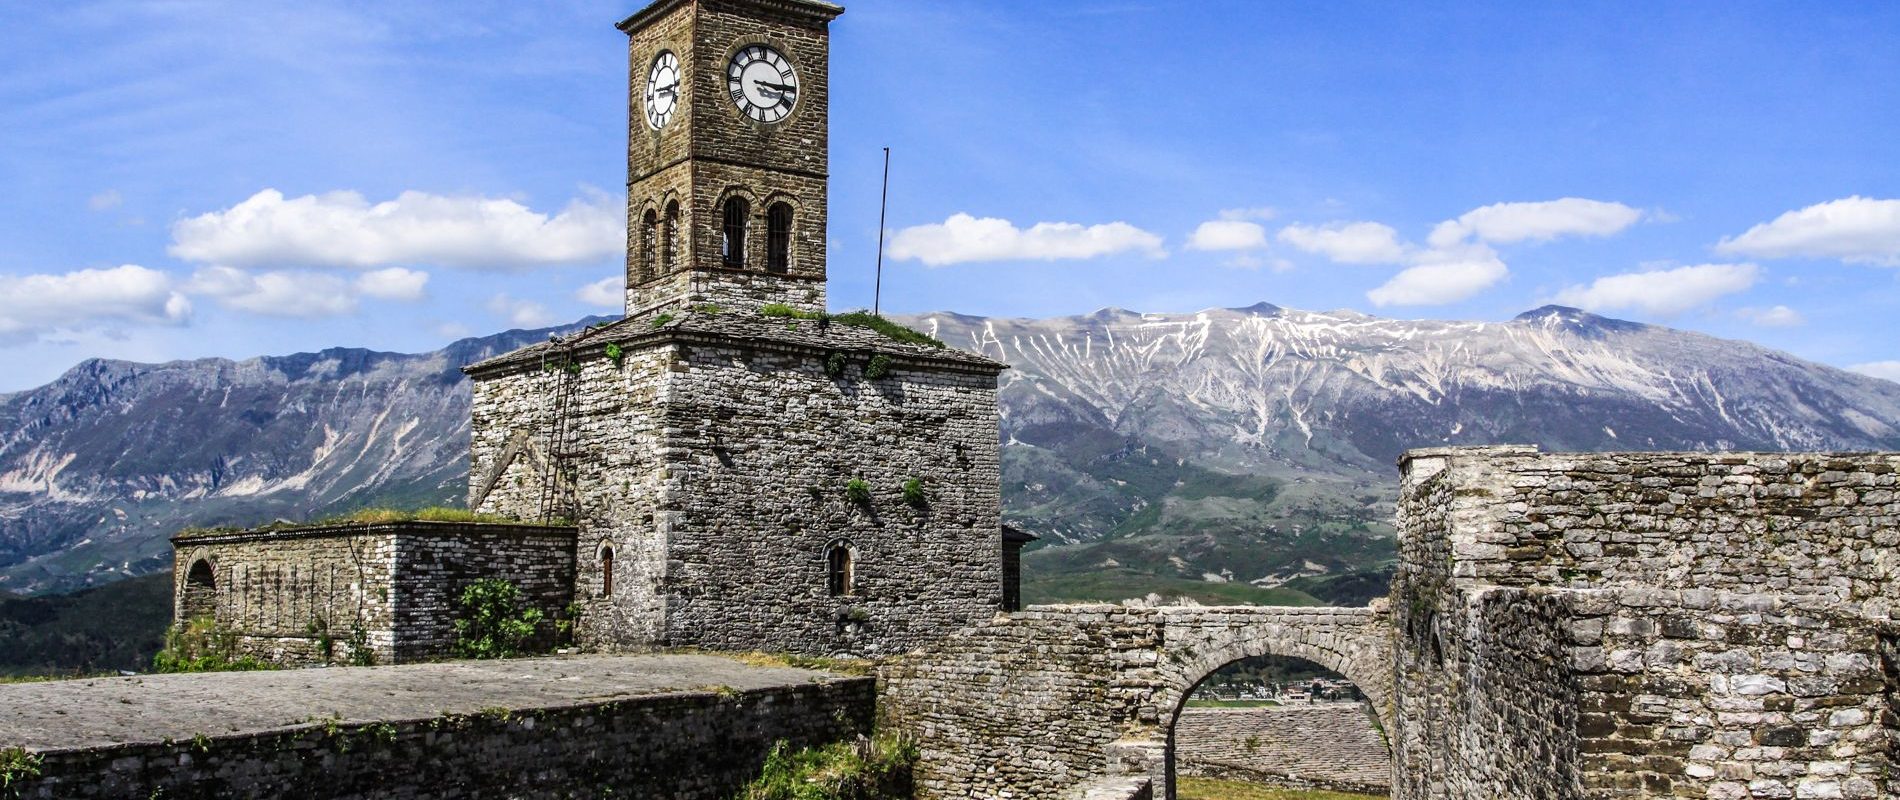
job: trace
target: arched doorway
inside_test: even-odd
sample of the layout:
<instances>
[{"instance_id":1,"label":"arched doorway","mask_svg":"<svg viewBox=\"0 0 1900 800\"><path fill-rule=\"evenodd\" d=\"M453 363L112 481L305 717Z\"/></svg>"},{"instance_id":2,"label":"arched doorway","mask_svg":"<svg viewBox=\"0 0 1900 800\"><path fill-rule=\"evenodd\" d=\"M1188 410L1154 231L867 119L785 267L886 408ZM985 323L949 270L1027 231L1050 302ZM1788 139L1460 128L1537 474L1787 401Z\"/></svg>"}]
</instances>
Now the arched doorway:
<instances>
[{"instance_id":1,"label":"arched doorway","mask_svg":"<svg viewBox=\"0 0 1900 800\"><path fill-rule=\"evenodd\" d=\"M181 594L180 609L182 613L181 622L204 618L214 618L217 605L217 592L215 571L208 559L200 558L193 562L187 571Z\"/></svg>"},{"instance_id":2,"label":"arched doorway","mask_svg":"<svg viewBox=\"0 0 1900 800\"><path fill-rule=\"evenodd\" d=\"M1167 796L1181 800L1220 800L1231 797L1265 796L1274 792L1315 792L1329 799L1390 797L1392 758L1385 732L1364 691L1347 677L1315 662L1291 656L1263 655L1237 659L1208 673L1188 691L1174 709L1166 737Z\"/></svg>"}]
</instances>

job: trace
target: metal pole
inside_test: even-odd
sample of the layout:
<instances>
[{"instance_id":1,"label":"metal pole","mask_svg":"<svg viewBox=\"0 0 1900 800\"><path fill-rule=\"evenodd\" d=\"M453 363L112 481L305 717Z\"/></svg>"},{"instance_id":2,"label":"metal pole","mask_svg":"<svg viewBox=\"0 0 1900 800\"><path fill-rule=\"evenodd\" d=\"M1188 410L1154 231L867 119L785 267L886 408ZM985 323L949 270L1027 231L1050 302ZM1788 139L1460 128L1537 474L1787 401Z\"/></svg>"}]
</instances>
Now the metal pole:
<instances>
[{"instance_id":1,"label":"metal pole","mask_svg":"<svg viewBox=\"0 0 1900 800\"><path fill-rule=\"evenodd\" d=\"M873 316L879 316L881 309L881 267L888 196L888 185L890 158L890 147L884 147L884 161L883 186L880 207L880 219L876 268L876 274L874 286L874 299Z\"/></svg>"}]
</instances>

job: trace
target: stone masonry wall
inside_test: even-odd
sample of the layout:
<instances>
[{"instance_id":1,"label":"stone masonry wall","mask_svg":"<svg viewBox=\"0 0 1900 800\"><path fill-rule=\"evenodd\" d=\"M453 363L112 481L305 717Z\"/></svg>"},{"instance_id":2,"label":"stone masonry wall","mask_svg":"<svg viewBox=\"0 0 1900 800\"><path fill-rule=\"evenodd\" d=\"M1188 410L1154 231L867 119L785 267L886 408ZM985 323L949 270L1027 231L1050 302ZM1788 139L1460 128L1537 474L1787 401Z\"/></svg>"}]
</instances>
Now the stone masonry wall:
<instances>
[{"instance_id":1,"label":"stone masonry wall","mask_svg":"<svg viewBox=\"0 0 1900 800\"><path fill-rule=\"evenodd\" d=\"M683 344L668 375L663 510L659 525L669 543L667 629L670 644L815 653L890 654L926 644L998 611L1001 600L1000 470L994 373L896 361L888 377L866 378L863 358L851 358L843 376L827 375L824 355L757 342ZM854 553L854 590L838 598L827 594L827 549L842 542ZM868 483L873 499L862 506L847 499L845 483L855 477ZM921 479L928 502L916 508L902 499L901 484Z\"/></svg>"},{"instance_id":2,"label":"stone masonry wall","mask_svg":"<svg viewBox=\"0 0 1900 800\"><path fill-rule=\"evenodd\" d=\"M576 632L580 644L598 649L651 645L664 639L664 600L658 588L667 564L666 539L656 523L663 470L660 458L662 390L674 354L664 349L628 349L617 364L594 348L585 354L573 354L574 372L539 367L477 376L473 383L470 506L480 511L530 519L538 517L544 471L538 455L526 455L527 445L511 446L513 442L537 442L536 454L546 450L553 398L561 380L574 384L567 416L569 435L559 496L565 498L562 513L573 515L579 528L573 597L582 612ZM613 594L606 595L601 556L606 547L613 547ZM503 455L514 455L484 496L477 495Z\"/></svg>"},{"instance_id":3,"label":"stone masonry wall","mask_svg":"<svg viewBox=\"0 0 1900 800\"><path fill-rule=\"evenodd\" d=\"M174 577L182 588L191 565L201 560L212 563L217 577L215 621L219 630L234 636L239 652L282 665L339 662L351 657L349 640L359 631L377 663L413 661L450 655L455 641L453 600L464 586L482 577L502 577L518 583L532 607L539 608L550 622L542 644L552 644L553 620L563 614L572 594L574 537L572 529L461 523L403 522L186 535L173 540L178 552ZM174 614L180 623L188 621L182 601Z\"/></svg>"},{"instance_id":4,"label":"stone masonry wall","mask_svg":"<svg viewBox=\"0 0 1900 800\"><path fill-rule=\"evenodd\" d=\"M1866 606L1867 614L1884 617L1900 596L1900 454L1660 453L1540 454L1531 449L1510 447L1412 451L1408 463L1441 462L1463 494L1448 504L1449 513L1466 516L1449 541L1458 576L1497 585L1570 587L1694 585L1706 589L1822 596Z\"/></svg>"},{"instance_id":5,"label":"stone masonry wall","mask_svg":"<svg viewBox=\"0 0 1900 800\"><path fill-rule=\"evenodd\" d=\"M1895 592L1895 455L1636 454L1538 454L1530 448L1461 448L1408 453L1400 500L1401 563L1391 597L1401 639L1397 673L1397 798L1878 797L1896 766L1889 731L1878 721L1885 703L1880 648Z\"/></svg>"},{"instance_id":6,"label":"stone masonry wall","mask_svg":"<svg viewBox=\"0 0 1900 800\"><path fill-rule=\"evenodd\" d=\"M604 340L583 340L567 354L532 355L475 370L470 504L481 511L533 518L539 512L553 397L570 385L557 493L580 527L576 564L580 643L601 649L677 646L864 655L900 652L932 641L997 611L1002 592L996 365L972 356L905 349L864 328L761 316L756 309L684 310L672 318L623 322L599 338L619 337L620 358L608 357ZM853 553L853 591L834 598L827 589L827 552L837 544ZM856 476L872 489L868 505L846 499L845 483ZM922 481L926 502L916 507L903 499L901 485L910 478ZM890 360L889 375L865 377L873 353ZM606 548L613 548L612 596L601 574ZM835 354L845 368L833 376L826 363Z\"/></svg>"},{"instance_id":7,"label":"stone masonry wall","mask_svg":"<svg viewBox=\"0 0 1900 800\"><path fill-rule=\"evenodd\" d=\"M834 741L869 732L875 689L869 678L738 692L698 691L507 713L496 712L361 724L314 723L276 732L205 737L198 740L42 752L41 776L7 789L28 800L163 797L177 800L294 797L307 799L661 797L685 800L726 800L757 774L770 748L781 739L795 748Z\"/></svg>"},{"instance_id":8,"label":"stone masonry wall","mask_svg":"<svg viewBox=\"0 0 1900 800\"><path fill-rule=\"evenodd\" d=\"M575 535L572 529L523 528L511 526L472 525L402 532L396 535L395 560L394 661L403 662L453 655L457 637L453 622L459 615L455 605L463 589L481 578L503 578L517 585L525 606L541 611L544 624L528 647L548 650L557 642L556 620L563 619L574 592Z\"/></svg>"},{"instance_id":9,"label":"stone masonry wall","mask_svg":"<svg viewBox=\"0 0 1900 800\"><path fill-rule=\"evenodd\" d=\"M186 577L192 565L201 560L212 564L216 580L214 621L220 630L235 635L240 653L279 663L316 663L340 656L342 642L356 626L366 631L369 647L380 660L394 656L392 577L395 543L390 531L342 536L314 532L263 534L233 532L174 538L174 596L181 601L173 617L181 623L189 621L184 604ZM327 637L333 652L322 652Z\"/></svg>"},{"instance_id":10,"label":"stone masonry wall","mask_svg":"<svg viewBox=\"0 0 1900 800\"><path fill-rule=\"evenodd\" d=\"M1900 796L1900 624L1888 624L1881 635L1881 654L1886 687L1886 710L1882 720L1886 730L1888 759L1896 768L1889 776L1887 790L1890 795Z\"/></svg>"},{"instance_id":11,"label":"stone masonry wall","mask_svg":"<svg viewBox=\"0 0 1900 800\"><path fill-rule=\"evenodd\" d=\"M1052 798L1111 777L1143 777L1157 797L1170 796L1170 732L1186 697L1203 678L1234 660L1271 653L1310 659L1355 681L1380 708L1390 708L1390 641L1386 616L1368 609L1214 607L1136 608L1113 606L1039 606L980 624L883 669L880 712L889 726L919 735L918 793L923 798L997 797Z\"/></svg>"}]
</instances>

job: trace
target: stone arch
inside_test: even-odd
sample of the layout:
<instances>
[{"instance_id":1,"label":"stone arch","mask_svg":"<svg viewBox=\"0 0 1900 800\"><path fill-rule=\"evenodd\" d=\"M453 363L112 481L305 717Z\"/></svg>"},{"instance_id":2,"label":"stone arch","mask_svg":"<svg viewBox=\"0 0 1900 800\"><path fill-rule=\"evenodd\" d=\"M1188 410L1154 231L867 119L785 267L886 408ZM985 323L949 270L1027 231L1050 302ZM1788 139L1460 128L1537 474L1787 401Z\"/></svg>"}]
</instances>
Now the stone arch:
<instances>
[{"instance_id":1,"label":"stone arch","mask_svg":"<svg viewBox=\"0 0 1900 800\"><path fill-rule=\"evenodd\" d=\"M1253 657L1276 656L1301 658L1344 676L1365 694L1385 731L1393 730L1391 633L1385 615L1359 609L1229 608L1162 609L1162 639L1167 654L1157 663L1157 679L1151 702L1156 711L1158 729L1142 748L1155 785L1155 797L1173 800L1175 796L1175 729L1190 694L1202 681L1230 663Z\"/></svg>"},{"instance_id":2,"label":"stone arch","mask_svg":"<svg viewBox=\"0 0 1900 800\"><path fill-rule=\"evenodd\" d=\"M635 249L636 271L633 282L637 284L653 280L660 275L659 250L660 224L660 212L650 202L639 216L636 231L637 240Z\"/></svg>"},{"instance_id":3,"label":"stone arch","mask_svg":"<svg viewBox=\"0 0 1900 800\"><path fill-rule=\"evenodd\" d=\"M718 248L720 266L730 269L745 269L760 251L754 246L761 233L753 218L764 212L759 199L750 189L741 185L733 185L725 188L718 196L713 209L713 220L717 226L715 242Z\"/></svg>"},{"instance_id":4,"label":"stone arch","mask_svg":"<svg viewBox=\"0 0 1900 800\"><path fill-rule=\"evenodd\" d=\"M211 617L215 619L217 607L217 579L215 566L208 557L196 556L186 571L179 599L180 621L187 621L204 617Z\"/></svg>"}]
</instances>

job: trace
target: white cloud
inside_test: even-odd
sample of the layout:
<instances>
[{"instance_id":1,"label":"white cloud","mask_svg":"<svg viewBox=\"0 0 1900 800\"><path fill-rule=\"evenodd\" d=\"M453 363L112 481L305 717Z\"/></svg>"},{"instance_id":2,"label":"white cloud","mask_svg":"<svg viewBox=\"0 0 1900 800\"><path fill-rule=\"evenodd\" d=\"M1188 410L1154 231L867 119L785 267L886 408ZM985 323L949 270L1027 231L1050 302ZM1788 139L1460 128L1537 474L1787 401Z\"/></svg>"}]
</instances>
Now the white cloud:
<instances>
[{"instance_id":1,"label":"white cloud","mask_svg":"<svg viewBox=\"0 0 1900 800\"><path fill-rule=\"evenodd\" d=\"M95 211L107 211L123 204L123 196L115 189L108 189L91 196L88 200L88 209Z\"/></svg>"},{"instance_id":2,"label":"white cloud","mask_svg":"<svg viewBox=\"0 0 1900 800\"><path fill-rule=\"evenodd\" d=\"M1258 223L1236 219L1221 219L1201 223L1191 235L1187 244L1188 249L1207 251L1238 251L1264 249L1267 245L1266 230Z\"/></svg>"},{"instance_id":3,"label":"white cloud","mask_svg":"<svg viewBox=\"0 0 1900 800\"><path fill-rule=\"evenodd\" d=\"M359 294L386 300L416 301L423 298L426 285L430 277L428 273L396 267L392 267L360 274L354 282L354 287Z\"/></svg>"},{"instance_id":4,"label":"white cloud","mask_svg":"<svg viewBox=\"0 0 1900 800\"><path fill-rule=\"evenodd\" d=\"M1270 207L1253 207L1251 208L1243 208L1225 209L1219 212L1219 218L1223 220L1259 220L1263 221L1276 218L1278 211Z\"/></svg>"},{"instance_id":5,"label":"white cloud","mask_svg":"<svg viewBox=\"0 0 1900 800\"><path fill-rule=\"evenodd\" d=\"M1805 317L1797 311L1785 305L1778 305L1768 308L1746 307L1739 309L1735 312L1738 317L1755 325L1765 327L1797 327L1805 324Z\"/></svg>"},{"instance_id":6,"label":"white cloud","mask_svg":"<svg viewBox=\"0 0 1900 800\"><path fill-rule=\"evenodd\" d=\"M1378 306L1399 305L1440 305L1461 301L1505 279L1509 273L1508 267L1488 248L1480 245L1446 250L1429 251L1417 257L1417 264L1402 271L1382 285L1365 293L1369 300Z\"/></svg>"},{"instance_id":7,"label":"white cloud","mask_svg":"<svg viewBox=\"0 0 1900 800\"><path fill-rule=\"evenodd\" d=\"M622 308L625 303L625 289L624 276L614 276L587 284L576 291L575 297L586 304L607 308Z\"/></svg>"},{"instance_id":8,"label":"white cloud","mask_svg":"<svg viewBox=\"0 0 1900 800\"><path fill-rule=\"evenodd\" d=\"M1739 236L1724 239L1714 247L1720 253L1765 258L1790 258L1794 257L1835 258L1848 262L1900 267L1900 199L1879 199L1851 196L1784 213L1772 221L1756 225Z\"/></svg>"},{"instance_id":9,"label":"white cloud","mask_svg":"<svg viewBox=\"0 0 1900 800\"><path fill-rule=\"evenodd\" d=\"M506 319L513 325L525 328L547 327L556 321L556 317L547 306L538 302L510 297L504 293L493 295L488 303L489 310Z\"/></svg>"},{"instance_id":10,"label":"white cloud","mask_svg":"<svg viewBox=\"0 0 1900 800\"><path fill-rule=\"evenodd\" d=\"M1853 365L1848 367L1849 370L1857 373L1900 383L1900 360L1887 360Z\"/></svg>"},{"instance_id":11,"label":"white cloud","mask_svg":"<svg viewBox=\"0 0 1900 800\"><path fill-rule=\"evenodd\" d=\"M1427 240L1432 247L1447 247L1470 238L1491 243L1509 243L1529 240L1544 241L1566 236L1608 236L1624 230L1643 218L1640 210L1618 203L1576 198L1564 198L1552 201L1499 203L1478 208L1436 226Z\"/></svg>"},{"instance_id":12,"label":"white cloud","mask_svg":"<svg viewBox=\"0 0 1900 800\"><path fill-rule=\"evenodd\" d=\"M455 267L503 269L597 261L620 251L624 246L623 204L597 192L573 201L555 215L538 213L510 199L442 196L412 191L373 205L356 192L342 191L286 199L278 190L266 189L226 210L181 220L173 225L171 255L194 262L241 267L316 267L365 269L408 264L436 264Z\"/></svg>"},{"instance_id":13,"label":"white cloud","mask_svg":"<svg viewBox=\"0 0 1900 800\"><path fill-rule=\"evenodd\" d=\"M254 274L229 267L213 266L197 270L186 289L192 293L214 297L224 307L267 316L313 318L348 315L357 311L358 300L356 288L338 276L304 271L276 271Z\"/></svg>"},{"instance_id":14,"label":"white cloud","mask_svg":"<svg viewBox=\"0 0 1900 800\"><path fill-rule=\"evenodd\" d=\"M916 260L932 267L971 262L1023 260L1080 260L1133 252L1156 258L1165 257L1161 237L1121 221L1087 226L1064 222L1043 222L1021 230L1007 220L996 218L978 218L959 212L940 224L928 224L902 229L891 240L889 253L896 260Z\"/></svg>"},{"instance_id":15,"label":"white cloud","mask_svg":"<svg viewBox=\"0 0 1900 800\"><path fill-rule=\"evenodd\" d=\"M105 269L85 269L59 274L0 275L0 340L19 342L53 331L94 328L117 323L182 324L188 320L192 311L189 299L174 288L171 277L162 272L134 264Z\"/></svg>"},{"instance_id":16,"label":"white cloud","mask_svg":"<svg viewBox=\"0 0 1900 800\"><path fill-rule=\"evenodd\" d=\"M1704 305L1720 297L1744 291L1753 286L1760 276L1760 270L1754 263L1695 265L1666 270L1620 274L1599 278L1588 286L1571 286L1558 293L1555 302L1595 311L1633 310L1663 317L1673 316Z\"/></svg>"},{"instance_id":17,"label":"white cloud","mask_svg":"<svg viewBox=\"0 0 1900 800\"><path fill-rule=\"evenodd\" d=\"M443 338L458 339L471 335L472 331L470 327L460 322L440 322L435 328L435 332Z\"/></svg>"},{"instance_id":18,"label":"white cloud","mask_svg":"<svg viewBox=\"0 0 1900 800\"><path fill-rule=\"evenodd\" d=\"M1280 241L1307 252L1320 254L1335 262L1353 264L1380 264L1399 263L1405 259L1407 249L1399 240L1397 231L1389 226L1374 222L1331 223L1325 226L1289 225L1281 230L1277 237Z\"/></svg>"}]
</instances>

